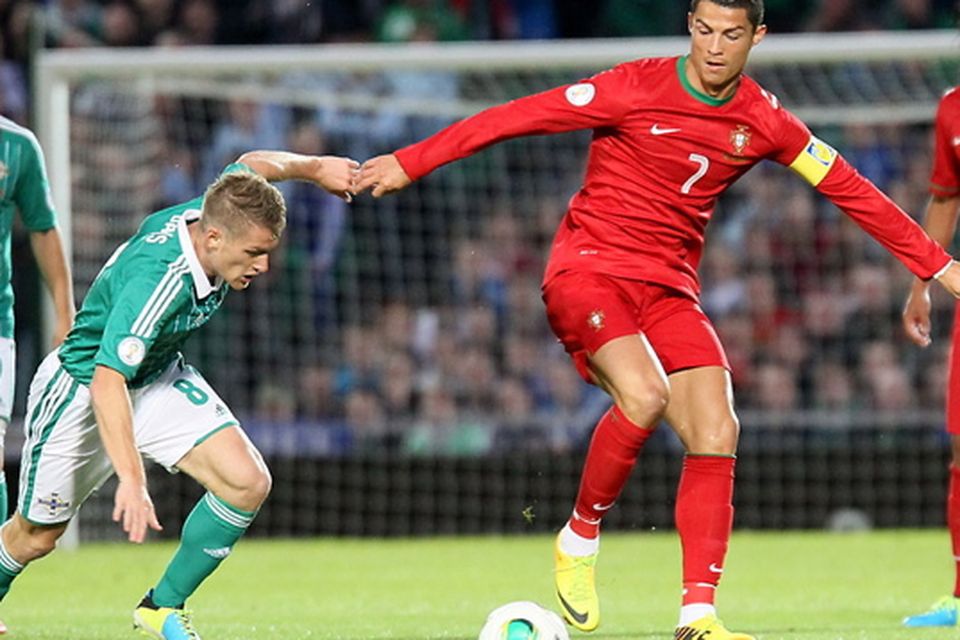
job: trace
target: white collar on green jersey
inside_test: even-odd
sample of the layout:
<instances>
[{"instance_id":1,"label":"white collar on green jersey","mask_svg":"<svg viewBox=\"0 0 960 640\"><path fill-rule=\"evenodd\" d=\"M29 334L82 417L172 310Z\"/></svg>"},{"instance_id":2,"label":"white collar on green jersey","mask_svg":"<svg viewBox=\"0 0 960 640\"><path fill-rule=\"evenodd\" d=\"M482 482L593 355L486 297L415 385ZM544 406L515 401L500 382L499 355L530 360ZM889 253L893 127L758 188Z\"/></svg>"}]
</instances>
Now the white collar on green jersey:
<instances>
[{"instance_id":1,"label":"white collar on green jersey","mask_svg":"<svg viewBox=\"0 0 960 640\"><path fill-rule=\"evenodd\" d=\"M187 209L177 223L179 243L189 265L196 293L198 299L204 299L222 285L222 278L217 277L215 285L211 284L202 267L191 241L187 223L198 220L201 215L201 211L197 209Z\"/></svg>"}]
</instances>

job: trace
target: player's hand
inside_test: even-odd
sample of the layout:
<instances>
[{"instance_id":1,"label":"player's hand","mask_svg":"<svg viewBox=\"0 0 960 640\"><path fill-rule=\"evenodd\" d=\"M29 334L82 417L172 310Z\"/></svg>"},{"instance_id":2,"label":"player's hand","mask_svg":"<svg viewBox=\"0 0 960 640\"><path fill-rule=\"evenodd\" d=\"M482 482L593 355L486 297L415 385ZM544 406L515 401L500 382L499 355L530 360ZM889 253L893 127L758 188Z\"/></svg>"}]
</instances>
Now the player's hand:
<instances>
[{"instance_id":1,"label":"player's hand","mask_svg":"<svg viewBox=\"0 0 960 640\"><path fill-rule=\"evenodd\" d=\"M907 335L914 343L922 347L928 347L931 342L930 334L931 326L930 316L931 312L931 301L928 283L917 281L913 286L907 298L902 315L902 322Z\"/></svg>"},{"instance_id":2,"label":"player's hand","mask_svg":"<svg viewBox=\"0 0 960 640\"><path fill-rule=\"evenodd\" d=\"M354 187L360 167L360 162L349 158L333 156L321 156L319 166L314 181L318 186L350 203L354 194Z\"/></svg>"},{"instance_id":3,"label":"player's hand","mask_svg":"<svg viewBox=\"0 0 960 640\"><path fill-rule=\"evenodd\" d=\"M401 190L406 187L412 182L394 154L388 154L369 159L363 163L354 192L358 194L372 188L372 195L376 198Z\"/></svg>"},{"instance_id":4,"label":"player's hand","mask_svg":"<svg viewBox=\"0 0 960 640\"><path fill-rule=\"evenodd\" d=\"M114 522L121 522L123 530L127 535L130 542L141 543L145 540L148 527L156 531L161 531L162 527L157 518L154 510L154 506L144 483L136 481L120 480L115 495L115 504L112 517Z\"/></svg>"}]
</instances>

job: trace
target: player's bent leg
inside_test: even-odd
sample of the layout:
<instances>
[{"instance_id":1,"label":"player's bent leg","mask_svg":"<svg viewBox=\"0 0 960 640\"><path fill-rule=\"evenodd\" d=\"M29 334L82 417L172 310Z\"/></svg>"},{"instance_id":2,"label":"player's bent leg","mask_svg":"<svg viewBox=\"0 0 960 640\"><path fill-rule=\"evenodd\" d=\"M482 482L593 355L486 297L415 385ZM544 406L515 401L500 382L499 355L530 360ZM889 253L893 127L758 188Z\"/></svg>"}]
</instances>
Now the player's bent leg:
<instances>
[{"instance_id":1,"label":"player's bent leg","mask_svg":"<svg viewBox=\"0 0 960 640\"><path fill-rule=\"evenodd\" d=\"M48 554L54 550L57 542L67 527L66 523L51 525L39 525L31 523L19 514L15 514L0 530L0 601L6 596L14 579L20 574L27 564Z\"/></svg>"},{"instance_id":2,"label":"player's bent leg","mask_svg":"<svg viewBox=\"0 0 960 640\"><path fill-rule=\"evenodd\" d=\"M723 367L711 366L678 371L670 376L672 396L666 414L667 421L678 434L687 451L679 484L675 512L677 529L681 539L683 558L683 594L678 629L689 628L698 620L709 620L704 625L713 625L715 593L722 575L732 529L733 515L732 503L736 446L739 432L739 423L733 410L732 389L729 373Z\"/></svg>"},{"instance_id":3,"label":"player's bent leg","mask_svg":"<svg viewBox=\"0 0 960 640\"><path fill-rule=\"evenodd\" d=\"M612 507L619 496L635 463L639 452L655 426L667 402L668 388L665 373L642 333L614 339L604 345L590 358L589 367L595 382L613 396L616 404L601 419L594 430L584 466L577 498L571 518L558 535L555 546L555 583L557 600L564 617L575 628L588 632L597 628L600 619L599 600L596 590L595 567L599 549L599 528L602 517Z\"/></svg>"},{"instance_id":4,"label":"player's bent leg","mask_svg":"<svg viewBox=\"0 0 960 640\"><path fill-rule=\"evenodd\" d=\"M193 449L176 466L206 487L208 491L198 502L184 524L179 547L156 587L149 592L134 612L134 624L140 631L166 640L199 639L183 606L186 600L232 551L234 546L252 522L259 507L268 495L271 484L270 476L262 457L239 427L231 427L216 433Z\"/></svg>"},{"instance_id":5,"label":"player's bent leg","mask_svg":"<svg viewBox=\"0 0 960 640\"><path fill-rule=\"evenodd\" d=\"M950 535L954 562L954 587L953 594L954 598L960 598L960 435L954 432L954 426L951 422L950 436L951 442L952 458L949 470L948 490L946 510L947 523ZM951 420L957 419L951 415Z\"/></svg>"},{"instance_id":6,"label":"player's bent leg","mask_svg":"<svg viewBox=\"0 0 960 640\"><path fill-rule=\"evenodd\" d=\"M66 524L44 526L32 524L16 513L0 530L0 602L4 599L11 587L12 583L29 562L49 554L55 547L57 541L66 529ZM5 634L7 630L6 626L0 621L0 634Z\"/></svg>"},{"instance_id":7,"label":"player's bent leg","mask_svg":"<svg viewBox=\"0 0 960 640\"><path fill-rule=\"evenodd\" d=\"M955 584L953 593L944 596L932 604L926 611L903 618L902 624L907 627L952 627L960 624L960 576L960 436L953 433L954 422L958 417L955 410L951 411L952 407L948 407L948 423L951 433L952 460L949 469L948 491L946 509L947 523L951 539L955 568Z\"/></svg>"},{"instance_id":8,"label":"player's bent leg","mask_svg":"<svg viewBox=\"0 0 960 640\"><path fill-rule=\"evenodd\" d=\"M8 490L4 468L5 456L5 447L3 446L8 425L8 421L4 419L0 419L0 522L6 522L9 511ZM7 633L8 629L4 622L0 619L0 635Z\"/></svg>"}]
</instances>

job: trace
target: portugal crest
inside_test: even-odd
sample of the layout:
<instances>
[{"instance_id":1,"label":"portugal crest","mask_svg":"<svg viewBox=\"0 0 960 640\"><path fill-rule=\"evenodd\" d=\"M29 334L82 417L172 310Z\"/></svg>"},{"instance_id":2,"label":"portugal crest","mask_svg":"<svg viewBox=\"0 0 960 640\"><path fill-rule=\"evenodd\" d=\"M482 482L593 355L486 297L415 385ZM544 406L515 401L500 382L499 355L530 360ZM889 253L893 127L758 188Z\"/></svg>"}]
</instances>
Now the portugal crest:
<instances>
[{"instance_id":1,"label":"portugal crest","mask_svg":"<svg viewBox=\"0 0 960 640\"><path fill-rule=\"evenodd\" d=\"M745 150L749 146L752 135L747 125L737 125L736 129L731 131L729 138L734 150L734 155L738 156L742 156Z\"/></svg>"},{"instance_id":2,"label":"portugal crest","mask_svg":"<svg viewBox=\"0 0 960 640\"><path fill-rule=\"evenodd\" d=\"M603 329L605 325L604 321L605 317L603 311L598 309L591 312L588 316L587 324L596 331L599 331Z\"/></svg>"}]
</instances>

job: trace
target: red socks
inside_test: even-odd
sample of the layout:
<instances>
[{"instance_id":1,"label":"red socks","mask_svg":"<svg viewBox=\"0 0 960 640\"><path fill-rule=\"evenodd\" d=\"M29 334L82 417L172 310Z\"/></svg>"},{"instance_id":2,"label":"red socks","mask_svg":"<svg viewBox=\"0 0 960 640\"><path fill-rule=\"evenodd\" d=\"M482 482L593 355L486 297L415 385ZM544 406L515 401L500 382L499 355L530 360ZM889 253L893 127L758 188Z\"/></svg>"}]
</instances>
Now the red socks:
<instances>
[{"instance_id":1,"label":"red socks","mask_svg":"<svg viewBox=\"0 0 960 640\"><path fill-rule=\"evenodd\" d=\"M689 454L685 457L678 491L675 512L676 525L681 541L683 554L683 605L700 603L713 604L716 588L722 575L725 556L727 551L733 523L733 507L732 502L735 458L731 456L718 456Z\"/></svg>"},{"instance_id":2,"label":"red socks","mask_svg":"<svg viewBox=\"0 0 960 640\"><path fill-rule=\"evenodd\" d=\"M599 525L604 514L612 507L623 488L636 461L639 452L645 442L653 432L654 428L642 428L631 421L614 405L599 421L593 433L583 470L574 512L569 521L570 528L581 537L592 539L599 535Z\"/></svg>"},{"instance_id":3,"label":"red socks","mask_svg":"<svg viewBox=\"0 0 960 640\"><path fill-rule=\"evenodd\" d=\"M683 604L713 604L717 585L720 579L732 529L733 515L732 503L735 457L688 454L685 458L677 495L675 519L683 550ZM568 523L571 530L582 538L597 539L601 518L611 508L621 492L636 461L639 452L653 431L635 425L615 405L601 419L594 430L584 467L574 512ZM960 534L960 471L951 468L951 532L955 529ZM960 535L955 537L955 553L960 556ZM954 479L957 487L956 507L954 507Z\"/></svg>"},{"instance_id":4,"label":"red socks","mask_svg":"<svg viewBox=\"0 0 960 640\"><path fill-rule=\"evenodd\" d=\"M953 593L954 597L960 597L960 468L950 463L949 470L949 478L947 504L947 523L951 538L953 554L956 568L955 587Z\"/></svg>"}]
</instances>

